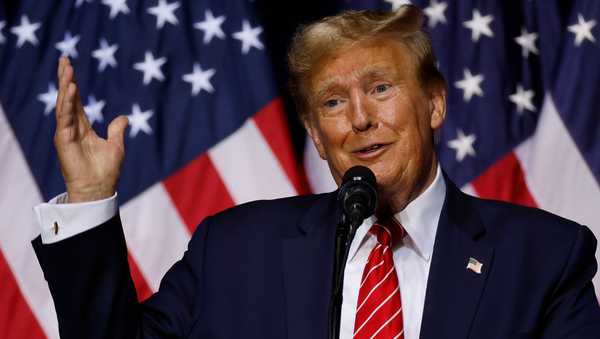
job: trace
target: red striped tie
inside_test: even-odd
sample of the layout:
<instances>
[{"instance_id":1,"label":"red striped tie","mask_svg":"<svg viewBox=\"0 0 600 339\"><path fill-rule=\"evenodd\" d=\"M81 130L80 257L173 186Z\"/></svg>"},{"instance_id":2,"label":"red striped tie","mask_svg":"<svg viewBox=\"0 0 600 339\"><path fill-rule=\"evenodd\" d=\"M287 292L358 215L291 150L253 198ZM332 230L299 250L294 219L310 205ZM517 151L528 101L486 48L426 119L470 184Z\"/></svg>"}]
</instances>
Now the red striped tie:
<instances>
[{"instance_id":1,"label":"red striped tie","mask_svg":"<svg viewBox=\"0 0 600 339\"><path fill-rule=\"evenodd\" d=\"M377 237L378 243L372 250L364 269L360 287L355 321L354 334L354 339L373 338L404 338L402 309L398 278L394 267L392 251L392 237L401 239L405 234L399 223L395 223L390 227L374 224L369 231Z\"/></svg>"}]
</instances>

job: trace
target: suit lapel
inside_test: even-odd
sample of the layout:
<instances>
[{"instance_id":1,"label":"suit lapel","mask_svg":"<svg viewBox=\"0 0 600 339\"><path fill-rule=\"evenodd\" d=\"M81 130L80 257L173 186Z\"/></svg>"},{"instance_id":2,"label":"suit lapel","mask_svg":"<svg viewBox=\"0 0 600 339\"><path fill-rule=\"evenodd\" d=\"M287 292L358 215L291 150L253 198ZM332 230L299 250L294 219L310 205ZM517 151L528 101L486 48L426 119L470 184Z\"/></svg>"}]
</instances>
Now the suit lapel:
<instances>
[{"instance_id":1,"label":"suit lapel","mask_svg":"<svg viewBox=\"0 0 600 339\"><path fill-rule=\"evenodd\" d=\"M287 322L287 337L291 339L296 338L327 338L328 310L331 292L334 236L338 213L335 202L337 196L333 193L324 196L310 208L300 222L297 229L293 230L291 234L283 234L282 239L282 260L283 282L285 293L285 307Z\"/></svg>"},{"instance_id":2,"label":"suit lapel","mask_svg":"<svg viewBox=\"0 0 600 339\"><path fill-rule=\"evenodd\" d=\"M450 181L446 180L447 192L438 227L428 280L420 337L424 339L445 338L468 338L470 330L493 260L493 249L485 244L484 239L485 229L477 213L469 204L468 197L459 191ZM470 258L476 259L469 270L467 266ZM478 269L477 262L482 264L481 273L477 273Z\"/></svg>"}]
</instances>

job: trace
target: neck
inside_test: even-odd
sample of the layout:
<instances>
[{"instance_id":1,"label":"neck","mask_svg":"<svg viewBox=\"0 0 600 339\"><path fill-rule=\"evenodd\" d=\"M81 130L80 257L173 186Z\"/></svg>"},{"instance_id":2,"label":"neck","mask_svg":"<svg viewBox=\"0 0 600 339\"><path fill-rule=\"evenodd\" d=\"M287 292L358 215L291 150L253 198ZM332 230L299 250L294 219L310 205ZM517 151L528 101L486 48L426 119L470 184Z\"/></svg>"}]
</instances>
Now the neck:
<instances>
[{"instance_id":1,"label":"neck","mask_svg":"<svg viewBox=\"0 0 600 339\"><path fill-rule=\"evenodd\" d=\"M386 192L380 192L380 201L376 213L379 219L380 218L396 214L404 209L411 202L423 193L433 182L436 176L438 163L437 158L434 153L429 164L412 183L403 183L399 190L397 188L386 194Z\"/></svg>"}]
</instances>

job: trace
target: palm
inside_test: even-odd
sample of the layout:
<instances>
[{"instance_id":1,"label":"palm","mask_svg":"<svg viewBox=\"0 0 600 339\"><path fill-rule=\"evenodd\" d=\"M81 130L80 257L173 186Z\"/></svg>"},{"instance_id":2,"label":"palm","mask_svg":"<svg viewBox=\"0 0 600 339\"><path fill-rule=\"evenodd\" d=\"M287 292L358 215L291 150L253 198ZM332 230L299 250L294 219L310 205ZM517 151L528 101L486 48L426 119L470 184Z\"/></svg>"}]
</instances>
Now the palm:
<instances>
[{"instance_id":1,"label":"palm","mask_svg":"<svg viewBox=\"0 0 600 339\"><path fill-rule=\"evenodd\" d=\"M106 178L110 178L118 176L118 170L124 155L124 150L116 144L100 137L91 129L82 133L76 132L72 134L84 134L81 138L75 139L69 142L65 143L59 153L60 160L63 170L63 174L67 187L74 185L83 185L88 182L100 182Z\"/></svg>"},{"instance_id":2,"label":"palm","mask_svg":"<svg viewBox=\"0 0 600 339\"><path fill-rule=\"evenodd\" d=\"M104 139L98 136L91 127L84 112L73 76L73 70L67 59L62 59L59 68L59 77L60 87L56 109L57 128L55 136L55 144L70 201L86 201L104 198L113 194L119 175L120 168L124 157L123 133L127 123L124 117L116 118L109 126L108 138Z\"/></svg>"}]
</instances>

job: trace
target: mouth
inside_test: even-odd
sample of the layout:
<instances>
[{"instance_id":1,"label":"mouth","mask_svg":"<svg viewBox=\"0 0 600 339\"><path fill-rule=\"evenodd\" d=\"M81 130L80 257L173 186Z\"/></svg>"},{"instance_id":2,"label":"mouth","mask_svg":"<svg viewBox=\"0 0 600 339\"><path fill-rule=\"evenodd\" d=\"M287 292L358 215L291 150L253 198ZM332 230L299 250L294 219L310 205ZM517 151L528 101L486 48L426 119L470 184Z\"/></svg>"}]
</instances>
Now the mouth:
<instances>
[{"instance_id":1,"label":"mouth","mask_svg":"<svg viewBox=\"0 0 600 339\"><path fill-rule=\"evenodd\" d=\"M352 152L355 154L355 155L362 159L370 158L378 155L384 152L387 147L390 144L379 143L375 143L362 148L358 149Z\"/></svg>"}]
</instances>

